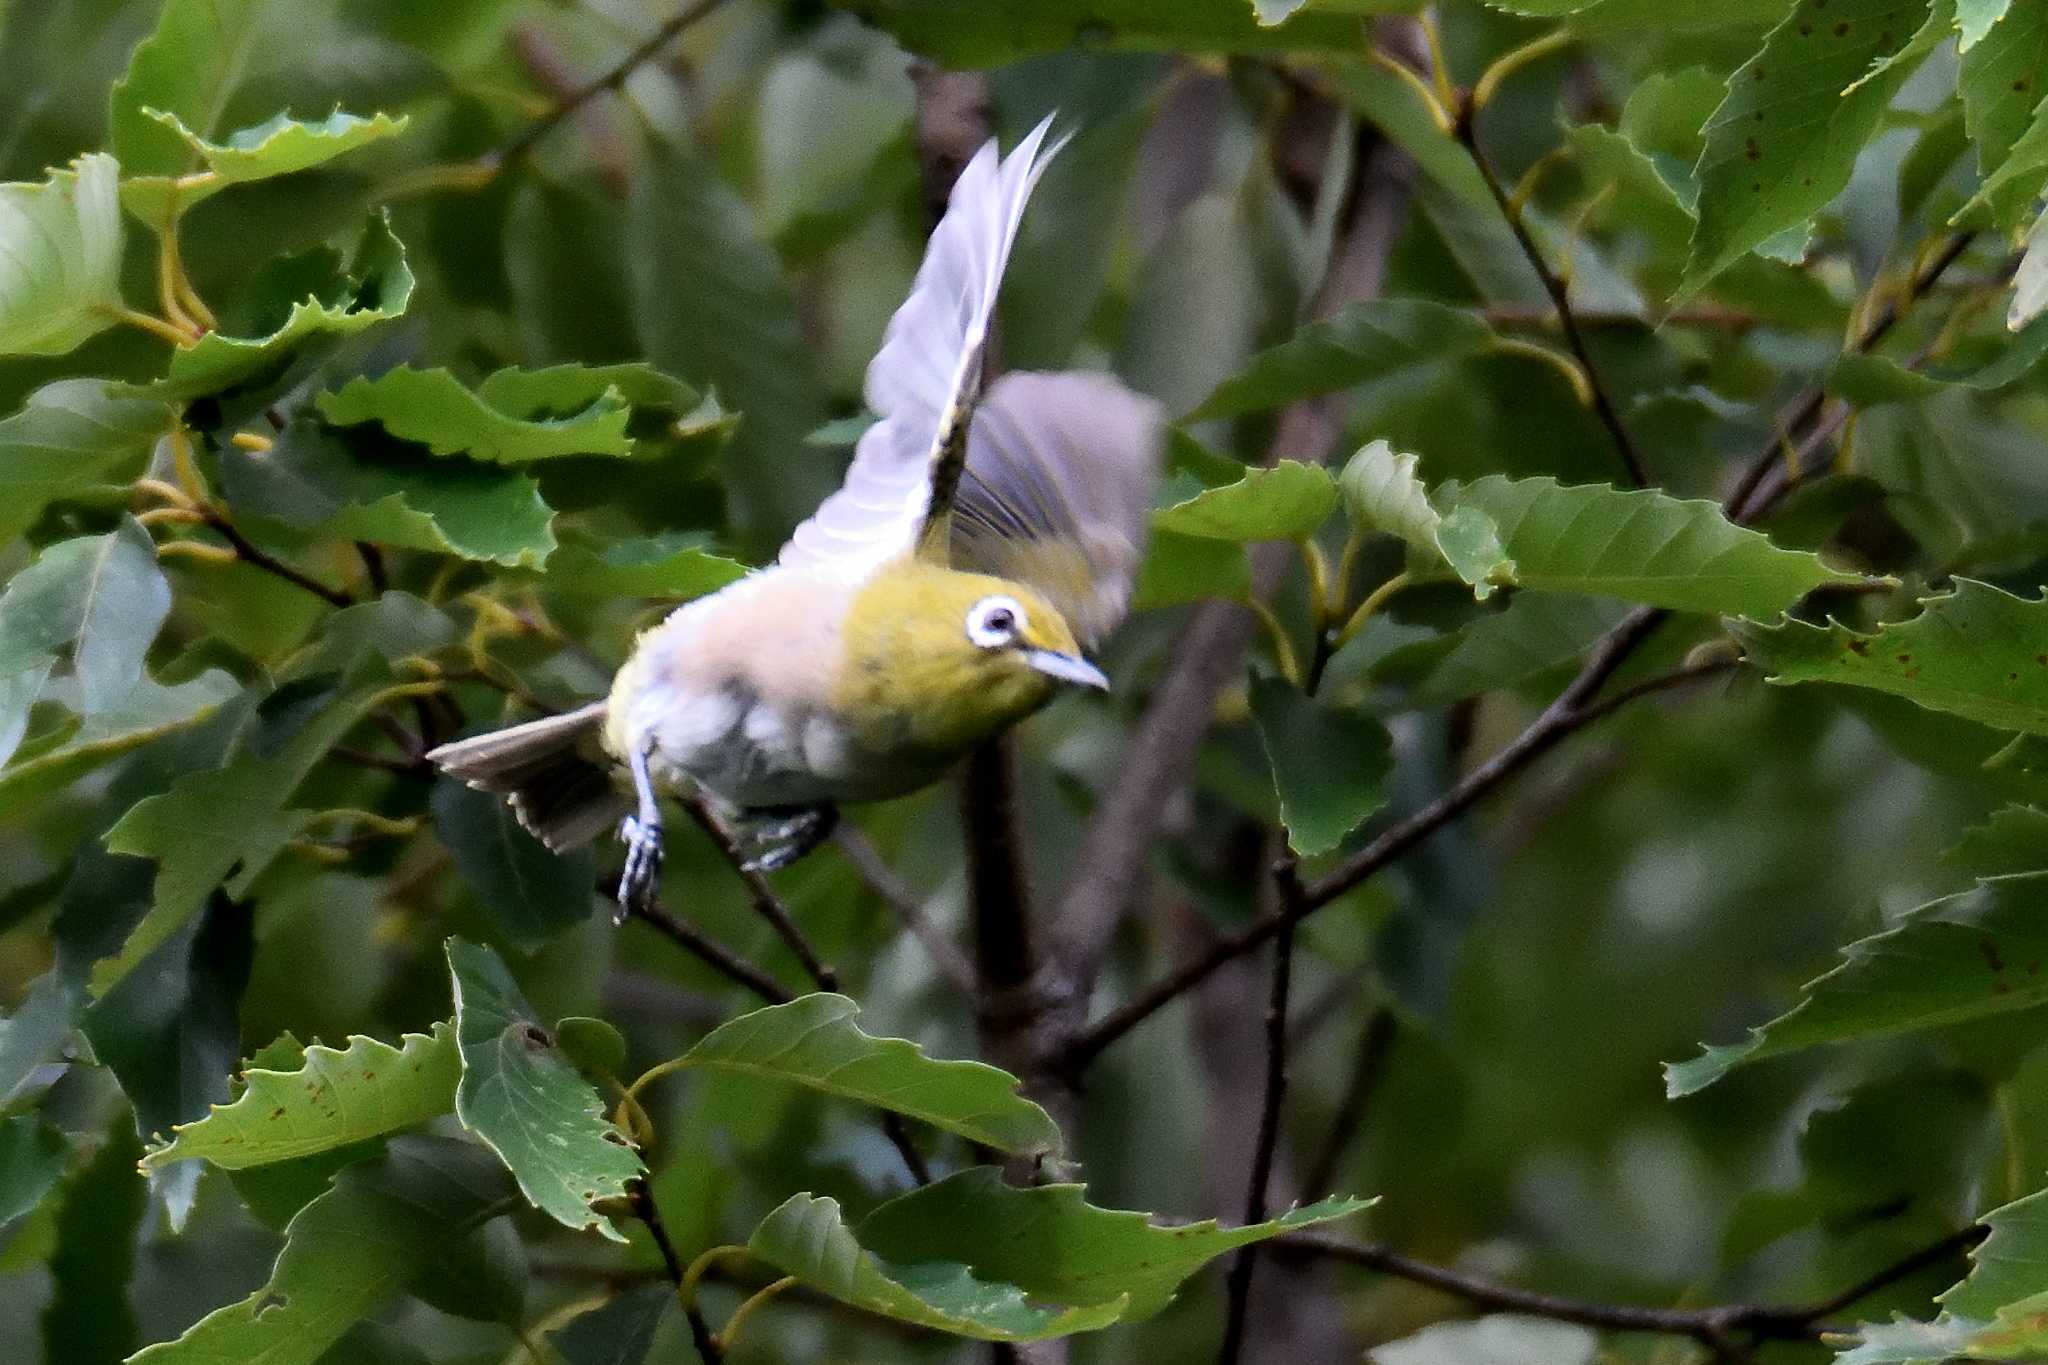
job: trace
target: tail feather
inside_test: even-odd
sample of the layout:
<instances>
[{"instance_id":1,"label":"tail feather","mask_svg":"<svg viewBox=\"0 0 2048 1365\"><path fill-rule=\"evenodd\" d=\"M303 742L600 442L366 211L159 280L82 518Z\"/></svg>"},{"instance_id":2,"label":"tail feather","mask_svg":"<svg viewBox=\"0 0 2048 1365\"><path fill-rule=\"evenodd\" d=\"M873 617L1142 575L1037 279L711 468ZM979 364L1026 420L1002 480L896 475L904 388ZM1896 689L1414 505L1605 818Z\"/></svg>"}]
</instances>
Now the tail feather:
<instances>
[{"instance_id":1,"label":"tail feather","mask_svg":"<svg viewBox=\"0 0 2048 1365\"><path fill-rule=\"evenodd\" d=\"M474 788L506 796L520 823L556 852L583 846L613 826L630 809L627 800L615 787L597 741L605 720L605 703L599 702L572 711L439 746L426 756L440 768Z\"/></svg>"}]
</instances>

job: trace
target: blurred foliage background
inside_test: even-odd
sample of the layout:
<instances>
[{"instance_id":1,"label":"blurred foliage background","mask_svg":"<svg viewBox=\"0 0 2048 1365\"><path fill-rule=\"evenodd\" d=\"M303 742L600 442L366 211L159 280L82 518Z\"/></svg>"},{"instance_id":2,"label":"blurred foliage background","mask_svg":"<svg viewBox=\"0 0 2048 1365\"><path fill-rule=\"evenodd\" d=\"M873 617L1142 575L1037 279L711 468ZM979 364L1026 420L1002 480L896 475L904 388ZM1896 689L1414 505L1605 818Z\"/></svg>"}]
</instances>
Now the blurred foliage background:
<instances>
[{"instance_id":1,"label":"blurred foliage background","mask_svg":"<svg viewBox=\"0 0 2048 1365\"><path fill-rule=\"evenodd\" d=\"M1427 31L1398 3L710 0L683 16L652 0L18 1L0 4L0 179L27 183L109 146L139 176L109 97L145 37L201 86L207 136L339 111L406 119L334 158L184 206L176 237L189 286L254 358L96 324L77 347L0 359L0 640L9 767L0 769L1 1358L99 1365L168 1339L267 1283L295 1197L190 1161L135 1174L144 1139L230 1098L239 1061L271 1043L424 1033L451 1014L444 938L492 944L542 1021L595 1015L623 1034L630 1077L762 1002L650 923L610 924L615 847L559 861L520 844L496 806L423 770L421 743L591 698L658 612L759 562L836 482L861 417L860 376L914 271L950 166L990 132L1009 142L1054 109L1074 132L1026 216L1000 310L1005 367L1111 369L1179 416L1162 507L1276 457L1335 466L1373 439L1417 455L1426 481L1627 482L1593 379L1658 487L1718 499L1754 470L1771 539L1871 578L1808 596L1798 613L1873 628L1964 574L2033 598L2048 558L2048 389L2032 366L2048 337L2006 328L2011 274L2037 198L2048 3L1837 1L1880 73L1853 98L1823 58L1766 61L1826 0L1445 2ZM2039 1189L2048 1164L2036 892L2011 890L2012 998L1883 1002L1866 1040L1770 1060L1675 1101L1659 1068L1783 1012L1846 945L1985 875L2048 868L2031 734L2048 730L2034 681L1975 680L2009 720L1883 687L1775 688L1734 663L1726 606L1681 610L1640 631L1609 686L1656 689L1571 733L1301 924L1271 1207L1350 1192L1380 1203L1331 1233L1502 1284L1614 1305L1816 1304L1930 1247L1909 1273L1781 1332L1631 1331L1475 1313L1504 1306L1301 1249L1261 1257L1244 1359L1541 1362L1827 1359L1816 1328L1935 1313L1976 1216ZM1328 652L1318 715L1389 736L1383 773L1338 762L1338 785L1378 784L1386 808L1306 870L1338 870L1524 732L1641 593L1424 585L1396 595L1338 650L1329 613L1402 569L1398 541L1361 539L1328 601L1299 554L1240 549L1162 530L1135 615L1104 657L1114 696L1064 699L1020 730L1009 756L1033 933L1002 939L967 854L957 786L852 813L858 836L774 877L774 889L875 1032L1007 1066L1061 1123L1092 1202L1182 1220L1240 1217L1267 1077L1268 949L1241 951L1081 1063L1075 1032L1272 911L1278 801L1247 685ZM694 1359L645 1227L619 1247L523 1208L454 1239L320 1358L333 1362ZM683 1259L747 1234L796 1190L866 1211L908 1180L871 1113L797 1089L708 1074L649 1090L648 1191ZM454 373L644 363L512 413L508 448L613 393L632 452L487 455L474 427L438 460L387 411L383 430L306 405L401 363ZM24 572L85 537L122 578L110 641L140 692L94 711L89 660L36 637ZM991 1350L791 1293L754 1318L733 1360L971 1360ZM801 993L813 983L712 843L685 827L671 840L667 911ZM1156 1317L1032 1350L1103 1362L1214 1352L1229 1301L1219 1264ZM1826 147L1743 146L1739 77L1819 86ZM1268 348L1366 300L1421 301L1303 357L1279 380ZM136 308L161 293L145 191L131 190L118 293ZM1102 812L1129 819L1128 902L1100 893ZM1587 369L1488 180L1574 304ZM304 297L357 319L275 339ZM1967 1337L1863 1349L1866 1361L1940 1357ZM920 1132L939 1174L975 1161L965 1141ZM2048 1291L2039 1258L1990 1308ZM1353 526L1305 533L1332 572ZM170 793L152 825L107 838L140 801ZM1502 76L1471 123L1453 116L1490 67ZM1746 208L1746 166L1772 176L1769 211ZM713 1322L743 1297L728 1277L703 1290ZM178 917L152 858L193 882ZM2000 173L2013 183L1993 213L1968 211ZM89 430L51 433L58 393ZM2039 610L2006 643L2048 640Z\"/></svg>"}]
</instances>

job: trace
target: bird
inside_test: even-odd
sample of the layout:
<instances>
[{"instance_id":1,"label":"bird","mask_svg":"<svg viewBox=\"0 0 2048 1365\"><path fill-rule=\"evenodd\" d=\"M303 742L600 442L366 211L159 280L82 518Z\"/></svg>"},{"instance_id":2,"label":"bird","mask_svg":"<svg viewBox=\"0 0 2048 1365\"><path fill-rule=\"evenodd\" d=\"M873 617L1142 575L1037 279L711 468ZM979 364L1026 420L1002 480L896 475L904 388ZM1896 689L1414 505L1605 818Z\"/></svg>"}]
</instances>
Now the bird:
<instances>
[{"instance_id":1,"label":"bird","mask_svg":"<svg viewBox=\"0 0 2048 1365\"><path fill-rule=\"evenodd\" d=\"M876 419L861 435L843 483L795 530L772 564L678 608L640 635L603 701L438 746L427 758L467 785L506 797L519 821L553 851L574 850L615 829L626 850L617 892L618 918L656 903L663 852L662 796L693 798L721 825L751 871L776 871L829 837L841 805L901 797L940 780L968 754L1071 688L1107 691L1110 681L1088 655L1129 610L1165 444L1161 405L1105 373L1018 371L989 376L996 299L1028 199L1065 139L1049 142L1050 115L1002 157L992 137L958 175L915 278L865 375L864 400Z\"/></svg>"}]
</instances>

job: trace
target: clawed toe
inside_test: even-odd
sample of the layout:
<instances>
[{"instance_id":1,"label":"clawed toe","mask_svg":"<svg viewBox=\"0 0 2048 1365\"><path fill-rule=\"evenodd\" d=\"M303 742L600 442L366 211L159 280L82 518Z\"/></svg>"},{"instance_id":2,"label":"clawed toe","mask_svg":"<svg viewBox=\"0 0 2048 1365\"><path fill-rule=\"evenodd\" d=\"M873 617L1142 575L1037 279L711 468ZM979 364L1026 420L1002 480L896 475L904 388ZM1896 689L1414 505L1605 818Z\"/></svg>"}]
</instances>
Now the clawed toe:
<instances>
[{"instance_id":1,"label":"clawed toe","mask_svg":"<svg viewBox=\"0 0 2048 1365\"><path fill-rule=\"evenodd\" d=\"M838 810L830 805L799 810L783 818L749 822L740 833L746 855L741 864L743 870L755 873L776 871L791 865L813 850L829 836L838 821Z\"/></svg>"},{"instance_id":2,"label":"clawed toe","mask_svg":"<svg viewBox=\"0 0 2048 1365\"><path fill-rule=\"evenodd\" d=\"M629 816L621 822L619 834L626 847L626 857L616 896L618 908L614 919L621 921L633 911L645 909L654 904L658 895L663 852L663 839L660 825Z\"/></svg>"}]
</instances>

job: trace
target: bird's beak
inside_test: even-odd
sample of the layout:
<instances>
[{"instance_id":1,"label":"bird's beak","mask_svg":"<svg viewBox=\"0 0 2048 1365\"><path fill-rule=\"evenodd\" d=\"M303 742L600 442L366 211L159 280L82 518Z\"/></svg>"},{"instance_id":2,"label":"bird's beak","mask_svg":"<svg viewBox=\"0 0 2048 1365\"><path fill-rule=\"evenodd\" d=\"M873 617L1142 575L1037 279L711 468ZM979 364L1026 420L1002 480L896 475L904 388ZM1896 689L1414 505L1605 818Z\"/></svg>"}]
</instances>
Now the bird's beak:
<instances>
[{"instance_id":1,"label":"bird's beak","mask_svg":"<svg viewBox=\"0 0 2048 1365\"><path fill-rule=\"evenodd\" d=\"M1110 680L1098 667L1079 656L1047 649L1026 649L1023 657L1030 666L1045 675L1064 683L1106 691L1110 690Z\"/></svg>"}]
</instances>

